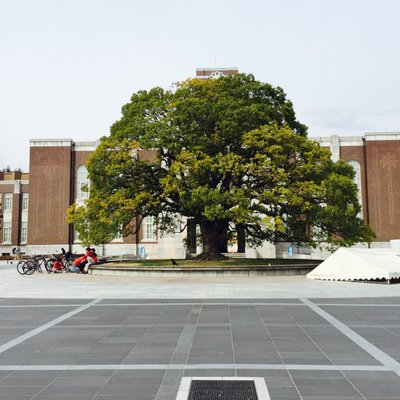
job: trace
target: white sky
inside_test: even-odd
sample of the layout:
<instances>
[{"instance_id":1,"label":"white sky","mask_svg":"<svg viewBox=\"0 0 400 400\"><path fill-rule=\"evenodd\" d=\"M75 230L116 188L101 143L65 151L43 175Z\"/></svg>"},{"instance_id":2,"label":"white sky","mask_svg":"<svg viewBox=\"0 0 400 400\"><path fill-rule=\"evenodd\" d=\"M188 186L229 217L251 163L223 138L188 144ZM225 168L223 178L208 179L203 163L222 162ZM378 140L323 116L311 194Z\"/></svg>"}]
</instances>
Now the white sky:
<instances>
[{"instance_id":1,"label":"white sky","mask_svg":"<svg viewBox=\"0 0 400 400\"><path fill-rule=\"evenodd\" d=\"M194 76L196 67L238 67L240 72L253 73L258 80L282 87L293 102L298 119L309 127L309 136L342 135L359 135L373 131L400 131L400 1L394 0L87 0L0 0L0 169L7 166L29 170L29 138L71 138L77 141L95 140L109 133L109 126L120 117L120 109L136 91L157 86L169 88L171 83Z\"/></svg>"}]
</instances>

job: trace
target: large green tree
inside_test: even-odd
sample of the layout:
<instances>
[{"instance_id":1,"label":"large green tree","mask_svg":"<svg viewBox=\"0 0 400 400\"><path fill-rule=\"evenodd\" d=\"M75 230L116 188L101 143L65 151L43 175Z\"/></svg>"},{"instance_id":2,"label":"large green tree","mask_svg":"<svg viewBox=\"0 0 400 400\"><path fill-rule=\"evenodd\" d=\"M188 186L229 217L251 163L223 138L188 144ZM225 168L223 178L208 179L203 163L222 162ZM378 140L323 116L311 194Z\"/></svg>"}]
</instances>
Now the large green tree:
<instances>
[{"instance_id":1,"label":"large green tree","mask_svg":"<svg viewBox=\"0 0 400 400\"><path fill-rule=\"evenodd\" d=\"M89 160L90 196L84 207L72 206L68 212L68 220L74 223L83 241L95 243L108 242L118 235L129 235L138 226L132 221L139 221L145 216L155 216L160 230L167 232L174 226L177 214L186 217L200 226L204 257L213 258L226 251L228 242L238 231L245 235L247 243L257 245L263 241L305 243L315 246L322 241L343 245L372 240L373 232L358 216L360 211L352 168L341 161L331 162L329 151L307 137L307 128L296 120L292 104L281 88L256 81L252 75L241 74L206 80L190 80L179 83L173 92L157 88L133 94L130 102L122 107L122 118L112 126L110 136L102 138L100 144ZM155 150L156 158L152 160L142 156L145 150Z\"/></svg>"}]
</instances>

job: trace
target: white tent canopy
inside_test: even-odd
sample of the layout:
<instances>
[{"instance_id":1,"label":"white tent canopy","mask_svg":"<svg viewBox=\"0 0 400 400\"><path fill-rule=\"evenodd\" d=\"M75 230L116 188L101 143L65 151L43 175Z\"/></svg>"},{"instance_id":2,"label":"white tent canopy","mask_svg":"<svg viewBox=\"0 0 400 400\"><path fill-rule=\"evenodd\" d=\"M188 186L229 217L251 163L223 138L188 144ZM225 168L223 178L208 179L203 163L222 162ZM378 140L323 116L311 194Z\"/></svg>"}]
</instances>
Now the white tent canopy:
<instances>
[{"instance_id":1,"label":"white tent canopy","mask_svg":"<svg viewBox=\"0 0 400 400\"><path fill-rule=\"evenodd\" d=\"M306 276L310 279L333 280L368 280L385 279L389 281L391 279L400 278L400 260L399 251L392 249L368 249L340 248Z\"/></svg>"}]
</instances>

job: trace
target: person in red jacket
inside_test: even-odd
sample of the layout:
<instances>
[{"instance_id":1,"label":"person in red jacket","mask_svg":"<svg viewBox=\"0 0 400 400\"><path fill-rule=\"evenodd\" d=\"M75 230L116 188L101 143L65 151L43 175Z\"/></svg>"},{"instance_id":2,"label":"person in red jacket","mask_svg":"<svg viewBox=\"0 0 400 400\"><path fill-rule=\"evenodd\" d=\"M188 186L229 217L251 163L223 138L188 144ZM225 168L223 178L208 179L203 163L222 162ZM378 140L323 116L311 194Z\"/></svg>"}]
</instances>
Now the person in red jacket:
<instances>
[{"instance_id":1,"label":"person in red jacket","mask_svg":"<svg viewBox=\"0 0 400 400\"><path fill-rule=\"evenodd\" d=\"M88 271L90 267L98 262L97 256L96 252L94 248L91 248L89 253L86 258L87 263L86 264L84 268L83 273L88 273Z\"/></svg>"},{"instance_id":2,"label":"person in red jacket","mask_svg":"<svg viewBox=\"0 0 400 400\"><path fill-rule=\"evenodd\" d=\"M87 263L87 259L91 254L91 249L92 248L88 247L86 249L85 255L82 256L77 259L73 262L74 266L78 268L80 270L76 272L79 272L84 273L84 269Z\"/></svg>"},{"instance_id":3,"label":"person in red jacket","mask_svg":"<svg viewBox=\"0 0 400 400\"><path fill-rule=\"evenodd\" d=\"M62 269L62 267L61 258L57 258L54 263L53 266L53 272L56 273L60 273Z\"/></svg>"}]
</instances>

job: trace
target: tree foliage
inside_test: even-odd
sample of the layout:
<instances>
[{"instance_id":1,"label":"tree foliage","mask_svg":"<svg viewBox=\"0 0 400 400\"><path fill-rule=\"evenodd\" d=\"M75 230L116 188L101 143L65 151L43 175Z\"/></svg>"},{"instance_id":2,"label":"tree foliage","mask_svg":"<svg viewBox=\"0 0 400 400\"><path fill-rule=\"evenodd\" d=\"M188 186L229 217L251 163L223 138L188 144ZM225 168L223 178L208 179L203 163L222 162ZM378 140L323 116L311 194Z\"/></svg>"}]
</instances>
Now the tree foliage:
<instances>
[{"instance_id":1,"label":"tree foliage","mask_svg":"<svg viewBox=\"0 0 400 400\"><path fill-rule=\"evenodd\" d=\"M157 88L133 94L130 102L122 107L122 118L111 127L111 134L103 139L87 163L91 185L89 198L84 206L72 206L67 213L69 221L74 222L82 240L87 243L107 242L119 234L128 235L137 228L135 221L149 215L155 216L160 230L166 232L173 229L177 214L192 219L200 226L205 255L212 257L226 250L228 241L235 233L235 227L243 227L248 244L257 245L266 240L276 243L280 241L309 244L315 246L322 241L342 245L372 240L373 232L358 216L360 210L352 167L340 161L331 161L329 152L307 137L307 128L296 120L292 104L281 88L256 81L252 75L241 74L208 80L189 80L178 84L175 92ZM150 160L141 156L143 150L155 150L156 159Z\"/></svg>"}]
</instances>

